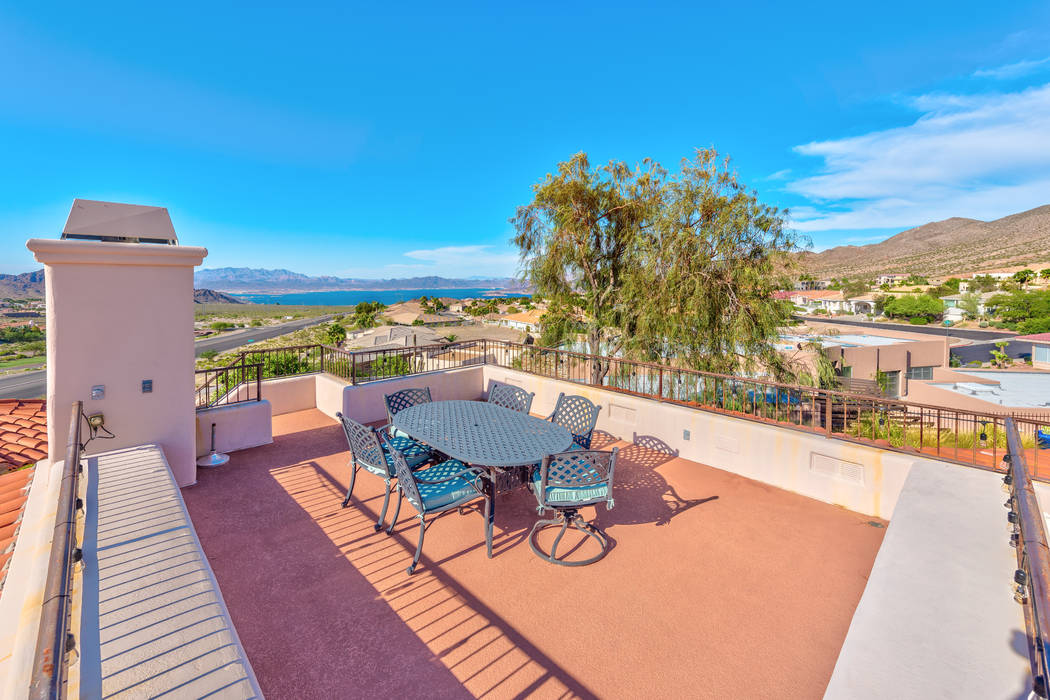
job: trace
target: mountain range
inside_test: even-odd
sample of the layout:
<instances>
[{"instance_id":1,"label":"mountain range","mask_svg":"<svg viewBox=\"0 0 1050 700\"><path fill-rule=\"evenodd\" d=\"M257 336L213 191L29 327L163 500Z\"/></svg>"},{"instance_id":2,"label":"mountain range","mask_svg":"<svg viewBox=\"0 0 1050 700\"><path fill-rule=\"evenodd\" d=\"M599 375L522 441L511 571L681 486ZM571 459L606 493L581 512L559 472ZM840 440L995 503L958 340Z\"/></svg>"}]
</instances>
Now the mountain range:
<instances>
[{"instance_id":1,"label":"mountain range","mask_svg":"<svg viewBox=\"0 0 1050 700\"><path fill-rule=\"evenodd\" d=\"M0 298L9 298L44 297L44 282L45 276L44 269L34 271L15 275L7 274L0 274Z\"/></svg>"},{"instance_id":2,"label":"mountain range","mask_svg":"<svg viewBox=\"0 0 1050 700\"><path fill-rule=\"evenodd\" d=\"M371 279L343 278L331 276L310 276L283 269L226 268L201 269L195 273L195 286L235 293L279 293L312 291L367 290L371 291L409 289L460 289L483 288L511 290L519 290L525 287L520 281L510 278L474 278L464 279L433 276L389 279Z\"/></svg>"},{"instance_id":3,"label":"mountain range","mask_svg":"<svg viewBox=\"0 0 1050 700\"><path fill-rule=\"evenodd\" d=\"M1028 266L1038 269L1050 266L1050 204L991 221L955 217L906 230L878 243L861 246L839 246L817 253L803 252L798 260L805 271L819 277L873 276L882 273L911 273L923 275L947 275Z\"/></svg>"}]
</instances>

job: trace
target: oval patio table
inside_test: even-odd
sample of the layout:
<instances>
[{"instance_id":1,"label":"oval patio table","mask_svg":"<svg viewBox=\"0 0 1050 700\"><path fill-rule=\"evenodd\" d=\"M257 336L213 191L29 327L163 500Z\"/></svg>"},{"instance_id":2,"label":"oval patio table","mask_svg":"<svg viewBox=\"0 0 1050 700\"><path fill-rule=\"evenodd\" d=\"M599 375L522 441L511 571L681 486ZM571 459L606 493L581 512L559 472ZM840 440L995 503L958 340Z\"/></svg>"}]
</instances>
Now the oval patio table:
<instances>
[{"instance_id":1,"label":"oval patio table","mask_svg":"<svg viewBox=\"0 0 1050 700\"><path fill-rule=\"evenodd\" d=\"M486 520L486 544L488 557L492 557L492 530L495 514L495 480L493 472L504 468L536 464L548 455L568 450L573 443L571 433L565 428L542 419L489 403L465 400L450 400L420 404L403 409L393 416L392 424L397 429L441 452L472 466L486 469L490 473L484 484L490 505Z\"/></svg>"}]
</instances>

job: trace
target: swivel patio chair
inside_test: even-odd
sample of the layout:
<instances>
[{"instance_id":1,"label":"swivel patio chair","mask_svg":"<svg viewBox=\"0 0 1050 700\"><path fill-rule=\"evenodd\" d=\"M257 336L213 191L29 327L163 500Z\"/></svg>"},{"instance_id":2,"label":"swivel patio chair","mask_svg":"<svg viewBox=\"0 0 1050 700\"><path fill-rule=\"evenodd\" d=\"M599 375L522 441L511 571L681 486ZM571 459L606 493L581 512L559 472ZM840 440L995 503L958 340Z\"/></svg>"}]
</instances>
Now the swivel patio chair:
<instances>
[{"instance_id":1,"label":"swivel patio chair","mask_svg":"<svg viewBox=\"0 0 1050 700\"><path fill-rule=\"evenodd\" d=\"M569 430L572 435L574 445L571 449L590 449L592 436L601 406L596 405L584 397L575 395L570 396L560 393L554 410L548 420Z\"/></svg>"},{"instance_id":2,"label":"swivel patio chair","mask_svg":"<svg viewBox=\"0 0 1050 700\"><path fill-rule=\"evenodd\" d=\"M526 414L530 411L535 394L518 387L498 382L492 382L487 399L488 403L500 406Z\"/></svg>"},{"instance_id":3,"label":"swivel patio chair","mask_svg":"<svg viewBox=\"0 0 1050 700\"><path fill-rule=\"evenodd\" d=\"M430 387L404 389L384 396L384 401L387 413L387 424L383 430L393 436L405 436L401 432L394 429L392 425L394 415L406 408L421 404L432 402Z\"/></svg>"},{"instance_id":4,"label":"swivel patio chair","mask_svg":"<svg viewBox=\"0 0 1050 700\"><path fill-rule=\"evenodd\" d=\"M376 430L337 412L349 445L351 474L348 490L342 504L344 508L348 506L355 485L358 468L384 478L386 489L382 509L375 530L379 531L382 527L386 514L392 489L392 480L396 478L391 449L395 450L411 468L417 467L430 458L431 452L427 447L407 437L391 437L386 443L382 443ZM387 534L393 531L393 521L387 530Z\"/></svg>"},{"instance_id":5,"label":"swivel patio chair","mask_svg":"<svg viewBox=\"0 0 1050 700\"><path fill-rule=\"evenodd\" d=\"M608 540L598 528L583 519L579 512L582 507L605 502L607 509L614 508L613 480L618 447L610 451L574 450L545 457L532 479L531 486L538 504L537 511L541 516L549 510L555 511L555 518L537 520L530 533L529 542L532 552L551 563L566 566L580 566L593 563L604 557L608 550ZM570 561L558 558L557 549L570 524L598 543L601 549L598 554L587 559ZM548 553L542 551L537 542L538 533L546 527L560 524L561 528Z\"/></svg>"},{"instance_id":6,"label":"swivel patio chair","mask_svg":"<svg viewBox=\"0 0 1050 700\"><path fill-rule=\"evenodd\" d=\"M488 477L483 469L468 466L456 459L450 459L413 472L404 456L392 445L387 448L391 456L398 481L397 486L398 496L391 530L399 517L402 495L416 511L419 522L419 532L417 548L411 564L407 569L408 575L413 573L420 557L426 529L435 521L426 522L426 517L458 509L474 499L481 497L485 499L484 509L486 538L490 532L489 515L491 511L491 503L481 480ZM383 441L389 440L384 434Z\"/></svg>"}]
</instances>

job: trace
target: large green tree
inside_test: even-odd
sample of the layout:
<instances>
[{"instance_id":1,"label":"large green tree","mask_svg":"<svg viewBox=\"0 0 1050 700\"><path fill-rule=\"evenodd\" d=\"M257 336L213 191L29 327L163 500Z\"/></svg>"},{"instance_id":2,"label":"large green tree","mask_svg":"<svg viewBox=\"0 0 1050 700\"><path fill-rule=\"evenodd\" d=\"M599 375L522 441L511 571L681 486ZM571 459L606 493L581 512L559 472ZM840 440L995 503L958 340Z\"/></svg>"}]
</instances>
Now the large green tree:
<instances>
[{"instance_id":1,"label":"large green tree","mask_svg":"<svg viewBox=\"0 0 1050 700\"><path fill-rule=\"evenodd\" d=\"M533 187L533 202L519 208L511 221L517 229L513 241L520 250L524 272L538 294L547 300L553 310L544 315L544 342L568 339L575 326L573 319L582 324L589 353L595 356L619 354L640 310L628 304L640 266L640 239L658 205L664 171L650 160L633 169L620 161L592 167L586 153L578 153ZM598 359L591 361L591 380L598 384L608 371L607 363Z\"/></svg>"},{"instance_id":2,"label":"large green tree","mask_svg":"<svg viewBox=\"0 0 1050 700\"><path fill-rule=\"evenodd\" d=\"M701 150L674 175L648 159L634 169L619 161L592 168L585 154L579 153L535 186L533 202L517 210L514 242L521 251L524 272L539 294L550 301L541 339L546 344L572 336L581 326L589 353L596 356L620 355L677 362L701 369L730 372L760 368L784 377L789 371L772 342L789 313L788 305L773 298L773 291L786 283L787 253L795 247L779 210L761 204L753 192L740 183L727 162L712 150ZM591 360L591 382L600 383L610 368L602 359Z\"/></svg>"},{"instance_id":3,"label":"large green tree","mask_svg":"<svg viewBox=\"0 0 1050 700\"><path fill-rule=\"evenodd\" d=\"M794 373L774 342L779 338L780 328L790 317L790 303L774 298L774 292L789 284L790 252L796 249L796 237L786 228L783 213L758 201L757 194L739 181L728 160L710 149L698 151L693 159L682 161L680 172L668 178L661 191L660 205L653 215L653 225L642 240L641 270L632 279L630 304L640 309L631 340L636 353L679 361L693 368L725 373L766 372L784 380Z\"/></svg>"}]
</instances>

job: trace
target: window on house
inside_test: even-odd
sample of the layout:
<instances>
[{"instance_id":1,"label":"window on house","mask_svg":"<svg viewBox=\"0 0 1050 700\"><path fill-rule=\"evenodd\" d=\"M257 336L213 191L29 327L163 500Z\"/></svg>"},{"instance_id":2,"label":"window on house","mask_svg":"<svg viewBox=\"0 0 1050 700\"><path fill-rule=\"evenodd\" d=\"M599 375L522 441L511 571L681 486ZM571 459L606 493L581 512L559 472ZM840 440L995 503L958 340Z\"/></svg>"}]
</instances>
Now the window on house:
<instances>
[{"instance_id":1,"label":"window on house","mask_svg":"<svg viewBox=\"0 0 1050 700\"><path fill-rule=\"evenodd\" d=\"M1050 363L1050 346L1048 346L1033 344L1033 361L1045 363Z\"/></svg>"},{"instance_id":2,"label":"window on house","mask_svg":"<svg viewBox=\"0 0 1050 700\"><path fill-rule=\"evenodd\" d=\"M900 378L901 372L898 370L884 373L884 379L885 395L889 397L896 398L900 397Z\"/></svg>"},{"instance_id":3,"label":"window on house","mask_svg":"<svg viewBox=\"0 0 1050 700\"><path fill-rule=\"evenodd\" d=\"M933 378L932 374L933 366L923 366L919 367L912 367L907 370L907 379L930 380Z\"/></svg>"}]
</instances>

